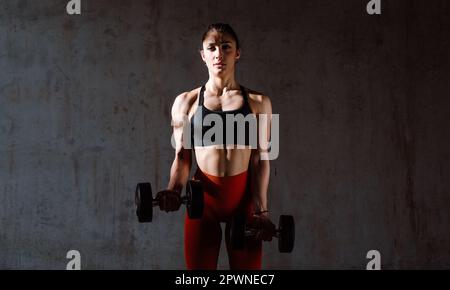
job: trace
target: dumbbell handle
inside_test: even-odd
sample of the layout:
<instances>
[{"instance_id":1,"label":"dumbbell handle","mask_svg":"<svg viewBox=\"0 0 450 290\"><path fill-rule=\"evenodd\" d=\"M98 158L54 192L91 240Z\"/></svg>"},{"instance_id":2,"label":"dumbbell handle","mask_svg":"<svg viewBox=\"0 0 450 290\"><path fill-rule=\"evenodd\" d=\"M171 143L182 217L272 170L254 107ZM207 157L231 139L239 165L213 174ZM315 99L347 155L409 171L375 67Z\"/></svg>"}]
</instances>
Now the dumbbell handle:
<instances>
[{"instance_id":1,"label":"dumbbell handle","mask_svg":"<svg viewBox=\"0 0 450 290\"><path fill-rule=\"evenodd\" d=\"M152 198L152 206L155 207L155 206L159 206L159 200L158 198L154 198L153 200ZM183 204L187 203L188 199L188 197L186 194L185 196L181 196L181 203Z\"/></svg>"},{"instance_id":2,"label":"dumbbell handle","mask_svg":"<svg viewBox=\"0 0 450 290\"><path fill-rule=\"evenodd\" d=\"M246 229L245 232L245 237L251 237L255 236L258 230L256 229ZM278 229L276 229L275 234L273 237L279 238L280 236L280 230Z\"/></svg>"}]
</instances>

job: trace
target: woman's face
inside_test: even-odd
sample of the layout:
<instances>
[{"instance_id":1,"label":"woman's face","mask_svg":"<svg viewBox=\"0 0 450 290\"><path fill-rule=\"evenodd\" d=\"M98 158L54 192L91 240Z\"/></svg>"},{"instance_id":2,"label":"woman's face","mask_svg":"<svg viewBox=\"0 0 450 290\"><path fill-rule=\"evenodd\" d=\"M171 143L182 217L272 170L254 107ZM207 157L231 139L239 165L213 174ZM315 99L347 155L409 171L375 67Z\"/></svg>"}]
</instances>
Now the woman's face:
<instances>
[{"instance_id":1,"label":"woman's face","mask_svg":"<svg viewBox=\"0 0 450 290\"><path fill-rule=\"evenodd\" d=\"M203 50L201 51L201 55L203 60L206 64L210 73L214 75L221 76L229 74L234 73L235 63L240 57L240 51L236 49L236 42L230 35L226 34L220 33L214 30L211 30L203 42Z\"/></svg>"}]
</instances>

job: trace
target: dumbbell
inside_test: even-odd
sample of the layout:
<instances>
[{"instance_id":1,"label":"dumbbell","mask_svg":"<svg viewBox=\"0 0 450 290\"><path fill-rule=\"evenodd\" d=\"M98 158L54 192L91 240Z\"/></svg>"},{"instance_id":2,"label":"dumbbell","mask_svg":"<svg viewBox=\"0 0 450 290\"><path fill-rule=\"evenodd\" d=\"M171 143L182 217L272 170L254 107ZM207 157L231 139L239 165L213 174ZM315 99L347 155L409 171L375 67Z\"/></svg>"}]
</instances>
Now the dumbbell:
<instances>
[{"instance_id":1,"label":"dumbbell","mask_svg":"<svg viewBox=\"0 0 450 290\"><path fill-rule=\"evenodd\" d=\"M293 216L289 215L281 215L279 218L279 223L275 233L274 237L278 238L278 246L279 252L284 253L288 253L292 252L294 246L295 234L295 227L294 220ZM258 230L249 226L246 222L246 218L245 214L236 214L232 219L230 227L230 232L232 247L234 249L243 249L245 245L245 237L254 237Z\"/></svg>"},{"instance_id":2,"label":"dumbbell","mask_svg":"<svg viewBox=\"0 0 450 290\"><path fill-rule=\"evenodd\" d=\"M152 221L153 213L153 207L159 206L159 199L153 198L151 184L149 183L138 183L136 187L135 196L136 209L136 213L139 222L143 223ZM186 205L189 218L193 219L197 219L201 218L203 213L204 203L202 185L200 181L196 180L189 180L186 186L186 195L181 197L181 202Z\"/></svg>"}]
</instances>

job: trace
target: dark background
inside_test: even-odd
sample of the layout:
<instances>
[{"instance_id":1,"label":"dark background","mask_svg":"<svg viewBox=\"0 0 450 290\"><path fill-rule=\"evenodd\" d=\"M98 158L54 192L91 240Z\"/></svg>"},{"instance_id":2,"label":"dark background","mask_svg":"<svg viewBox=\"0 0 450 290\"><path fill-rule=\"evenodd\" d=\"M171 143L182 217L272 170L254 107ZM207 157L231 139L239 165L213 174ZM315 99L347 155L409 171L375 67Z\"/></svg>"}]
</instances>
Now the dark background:
<instances>
[{"instance_id":1,"label":"dark background","mask_svg":"<svg viewBox=\"0 0 450 290\"><path fill-rule=\"evenodd\" d=\"M173 154L171 144L170 109L175 96L207 82L207 72L197 52L202 34L210 22L228 22L234 27L242 43L242 59L238 65L238 79L243 85L263 92L271 98L274 112L280 115L280 156L272 162L269 198L272 219L277 222L279 214L293 214L296 220L296 244L293 254L278 254L276 242L264 244L264 269L366 269L366 252L372 249L380 250L382 269L450 268L450 242L449 219L450 201L449 67L450 3L444 0L428 1L382 0L382 15L367 15L365 0L253 1L198 1L162 0L158 1L82 0L82 16L68 16L65 11L66 1L0 0L0 269L66 269L66 251L73 249L80 251L82 269L183 269L183 210L172 214L157 212L151 224L138 224L134 211L134 190L136 182L151 181L155 189L166 187ZM227 269L227 259L223 245L218 268Z\"/></svg>"}]
</instances>

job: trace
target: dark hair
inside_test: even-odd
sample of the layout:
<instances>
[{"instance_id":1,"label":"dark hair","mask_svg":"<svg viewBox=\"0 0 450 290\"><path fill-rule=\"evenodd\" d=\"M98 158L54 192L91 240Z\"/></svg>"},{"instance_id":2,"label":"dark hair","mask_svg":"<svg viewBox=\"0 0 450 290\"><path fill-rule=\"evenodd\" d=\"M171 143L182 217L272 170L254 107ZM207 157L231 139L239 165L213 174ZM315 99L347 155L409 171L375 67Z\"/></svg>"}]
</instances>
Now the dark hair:
<instances>
[{"instance_id":1,"label":"dark hair","mask_svg":"<svg viewBox=\"0 0 450 290\"><path fill-rule=\"evenodd\" d=\"M203 34L202 39L202 43L210 32L213 30L214 30L220 33L227 34L233 38L235 40L236 44L236 49L238 49L240 48L240 44L237 35L233 29L229 24L221 23L215 23L209 25L205 33Z\"/></svg>"}]
</instances>

